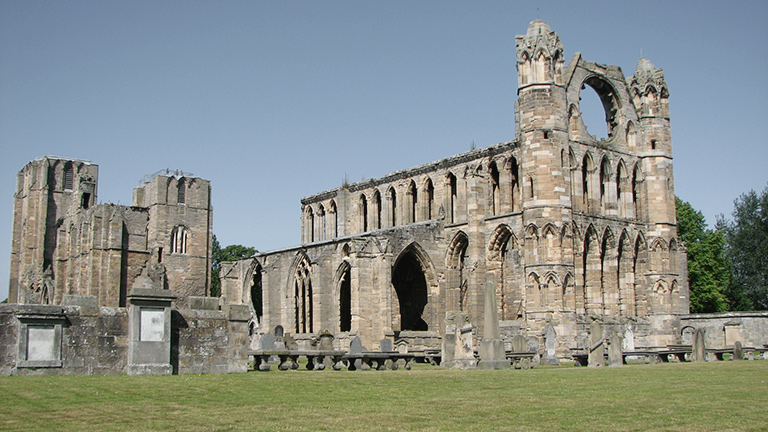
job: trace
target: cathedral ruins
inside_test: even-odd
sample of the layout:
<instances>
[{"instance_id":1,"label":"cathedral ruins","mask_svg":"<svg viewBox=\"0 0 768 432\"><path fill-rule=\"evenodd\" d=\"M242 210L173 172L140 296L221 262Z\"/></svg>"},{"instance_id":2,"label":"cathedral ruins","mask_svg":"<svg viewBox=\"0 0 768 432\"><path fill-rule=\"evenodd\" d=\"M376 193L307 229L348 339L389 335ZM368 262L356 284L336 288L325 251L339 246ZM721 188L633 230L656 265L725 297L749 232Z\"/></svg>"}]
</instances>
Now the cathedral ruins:
<instances>
[{"instance_id":1,"label":"cathedral ruins","mask_svg":"<svg viewBox=\"0 0 768 432\"><path fill-rule=\"evenodd\" d=\"M530 351L548 362L568 361L589 350L597 329L621 337L624 350L661 348L690 342L692 326L724 329L724 320L690 315L686 252L677 235L668 91L662 70L641 58L633 75L626 78L619 67L590 62L577 53L566 63L560 38L543 21L534 21L516 43L518 99L514 108L516 132L513 140L305 197L301 201L301 244L221 264L221 298L209 297L212 228L211 183L192 175L164 170L148 177L135 189L132 207L96 203L98 167L87 161L46 156L30 163L19 172L15 198L9 305L0 306L0 373L212 373L245 371L254 340L279 328L285 331L298 349L311 350L323 334L332 334L334 349L347 349L355 338L370 348L387 339L406 352L445 351L445 339L461 325L470 350L484 340L499 339L507 351ZM757 317L755 322L729 315L730 333L708 332L708 344L759 343L768 316ZM580 105L582 91L595 91L604 108L607 138L598 140L585 128Z\"/></svg>"}]
</instances>

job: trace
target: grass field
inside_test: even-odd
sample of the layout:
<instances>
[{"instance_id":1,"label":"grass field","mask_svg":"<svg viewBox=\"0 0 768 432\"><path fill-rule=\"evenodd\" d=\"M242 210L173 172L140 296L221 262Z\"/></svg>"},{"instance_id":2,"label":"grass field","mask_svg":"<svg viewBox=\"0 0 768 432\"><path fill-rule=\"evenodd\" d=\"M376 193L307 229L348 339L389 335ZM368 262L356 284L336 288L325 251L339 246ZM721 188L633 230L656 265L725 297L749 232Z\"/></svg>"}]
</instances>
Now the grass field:
<instances>
[{"instance_id":1,"label":"grass field","mask_svg":"<svg viewBox=\"0 0 768 432\"><path fill-rule=\"evenodd\" d=\"M332 431L345 430L500 431L504 430L717 431L768 430L768 361L754 361L644 365L596 369L567 366L505 371L455 370L419 365L410 371L334 371L250 372L246 374L146 377L111 376L107 377L0 377L0 430L53 430L126 431L157 430L202 431Z\"/></svg>"}]
</instances>

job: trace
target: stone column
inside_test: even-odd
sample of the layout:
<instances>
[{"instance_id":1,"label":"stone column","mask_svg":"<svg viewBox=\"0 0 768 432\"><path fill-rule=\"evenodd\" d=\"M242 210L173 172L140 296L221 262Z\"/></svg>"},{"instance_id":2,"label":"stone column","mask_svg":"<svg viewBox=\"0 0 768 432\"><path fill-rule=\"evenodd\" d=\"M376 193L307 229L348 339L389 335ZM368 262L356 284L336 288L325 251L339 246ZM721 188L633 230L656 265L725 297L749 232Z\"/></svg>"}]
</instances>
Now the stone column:
<instances>
[{"instance_id":1,"label":"stone column","mask_svg":"<svg viewBox=\"0 0 768 432\"><path fill-rule=\"evenodd\" d=\"M506 358L504 344L500 337L495 285L492 281L487 281L484 293L484 320L483 339L480 344L480 360L478 367L484 369L508 369L510 366L510 361Z\"/></svg>"}]
</instances>

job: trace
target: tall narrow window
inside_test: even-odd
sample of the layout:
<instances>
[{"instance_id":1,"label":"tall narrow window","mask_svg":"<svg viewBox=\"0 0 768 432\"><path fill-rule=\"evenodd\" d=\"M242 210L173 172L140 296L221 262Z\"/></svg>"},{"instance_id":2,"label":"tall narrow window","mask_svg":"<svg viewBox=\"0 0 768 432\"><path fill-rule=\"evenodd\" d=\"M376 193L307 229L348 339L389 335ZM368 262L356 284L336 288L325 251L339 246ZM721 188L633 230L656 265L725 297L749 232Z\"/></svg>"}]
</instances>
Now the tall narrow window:
<instances>
[{"instance_id":1,"label":"tall narrow window","mask_svg":"<svg viewBox=\"0 0 768 432\"><path fill-rule=\"evenodd\" d=\"M410 206L408 210L410 214L409 213L409 218L408 222L413 223L417 221L417 206L418 198L416 184L412 181L409 187L408 193L410 196Z\"/></svg>"},{"instance_id":2,"label":"tall narrow window","mask_svg":"<svg viewBox=\"0 0 768 432\"><path fill-rule=\"evenodd\" d=\"M397 201L396 192L394 188L390 188L389 193L389 197L391 202L390 206L391 212L391 218L390 222L392 227L397 226Z\"/></svg>"},{"instance_id":3,"label":"tall narrow window","mask_svg":"<svg viewBox=\"0 0 768 432\"><path fill-rule=\"evenodd\" d=\"M498 169L495 162L492 162L490 166L490 205L491 215L498 215L500 212L500 178Z\"/></svg>"},{"instance_id":4,"label":"tall narrow window","mask_svg":"<svg viewBox=\"0 0 768 432\"><path fill-rule=\"evenodd\" d=\"M312 293L311 268L306 256L304 256L297 266L294 275L294 303L295 329L296 333L309 333L313 332L313 312Z\"/></svg>"},{"instance_id":5,"label":"tall narrow window","mask_svg":"<svg viewBox=\"0 0 768 432\"><path fill-rule=\"evenodd\" d=\"M427 179L426 190L425 189L427 198L426 203L426 210L425 214L426 216L426 220L429 220L433 219L434 192L434 187L431 179Z\"/></svg>"},{"instance_id":6,"label":"tall narrow window","mask_svg":"<svg viewBox=\"0 0 768 432\"><path fill-rule=\"evenodd\" d=\"M187 254L188 238L188 230L183 226L178 226L173 229L171 237L171 243L170 245L171 249L170 253L175 254Z\"/></svg>"},{"instance_id":7,"label":"tall narrow window","mask_svg":"<svg viewBox=\"0 0 768 432\"><path fill-rule=\"evenodd\" d=\"M382 229L382 214L381 195L377 189L374 194L374 205L376 216L375 225L374 225L376 229Z\"/></svg>"},{"instance_id":8,"label":"tall narrow window","mask_svg":"<svg viewBox=\"0 0 768 432\"><path fill-rule=\"evenodd\" d=\"M455 223L457 220L456 210L457 192L457 180L455 176L451 173L448 174L449 198L449 210L448 215L449 223Z\"/></svg>"},{"instance_id":9,"label":"tall narrow window","mask_svg":"<svg viewBox=\"0 0 768 432\"><path fill-rule=\"evenodd\" d=\"M368 211L367 200L364 194L360 198L360 203L361 225L361 231L364 232L368 231Z\"/></svg>"},{"instance_id":10,"label":"tall narrow window","mask_svg":"<svg viewBox=\"0 0 768 432\"><path fill-rule=\"evenodd\" d=\"M178 181L178 186L177 203L179 204L183 204L187 201L185 201L186 197L186 182L184 178L183 178Z\"/></svg>"},{"instance_id":11,"label":"tall narrow window","mask_svg":"<svg viewBox=\"0 0 768 432\"><path fill-rule=\"evenodd\" d=\"M64 167L63 178L63 189L70 191L74 189L74 173L73 166L71 162L67 162Z\"/></svg>"}]
</instances>

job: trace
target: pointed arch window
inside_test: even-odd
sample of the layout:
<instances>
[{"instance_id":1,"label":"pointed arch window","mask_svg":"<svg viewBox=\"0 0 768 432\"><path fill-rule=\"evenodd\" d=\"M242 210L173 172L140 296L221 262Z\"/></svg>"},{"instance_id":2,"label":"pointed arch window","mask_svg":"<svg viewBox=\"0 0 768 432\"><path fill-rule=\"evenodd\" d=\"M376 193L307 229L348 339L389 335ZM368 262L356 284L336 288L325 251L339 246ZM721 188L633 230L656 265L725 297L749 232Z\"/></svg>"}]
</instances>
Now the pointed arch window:
<instances>
[{"instance_id":1,"label":"pointed arch window","mask_svg":"<svg viewBox=\"0 0 768 432\"><path fill-rule=\"evenodd\" d=\"M368 215L367 200L365 195L361 193L360 200L360 204L361 226L361 231L364 232L368 231Z\"/></svg>"},{"instance_id":2,"label":"pointed arch window","mask_svg":"<svg viewBox=\"0 0 768 432\"><path fill-rule=\"evenodd\" d=\"M178 204L182 204L186 203L186 180L183 178L178 181L178 185L177 202Z\"/></svg>"},{"instance_id":3,"label":"pointed arch window","mask_svg":"<svg viewBox=\"0 0 768 432\"><path fill-rule=\"evenodd\" d=\"M425 214L426 220L433 220L434 192L434 187L431 179L427 179L425 190L426 198L426 203L425 207L426 211Z\"/></svg>"},{"instance_id":4,"label":"pointed arch window","mask_svg":"<svg viewBox=\"0 0 768 432\"><path fill-rule=\"evenodd\" d=\"M174 228L172 232L171 238L170 251L173 254L188 254L188 243L189 233L186 227L180 225Z\"/></svg>"},{"instance_id":5,"label":"pointed arch window","mask_svg":"<svg viewBox=\"0 0 768 432\"><path fill-rule=\"evenodd\" d=\"M294 310L295 326L294 328L296 333L313 333L313 303L312 305L313 290L311 276L311 267L305 255L298 264L294 273Z\"/></svg>"}]
</instances>

